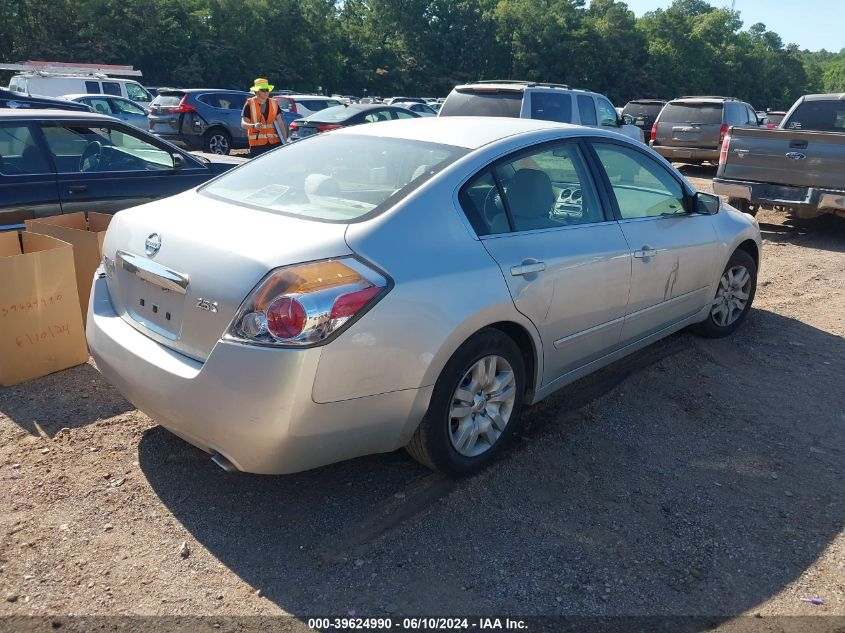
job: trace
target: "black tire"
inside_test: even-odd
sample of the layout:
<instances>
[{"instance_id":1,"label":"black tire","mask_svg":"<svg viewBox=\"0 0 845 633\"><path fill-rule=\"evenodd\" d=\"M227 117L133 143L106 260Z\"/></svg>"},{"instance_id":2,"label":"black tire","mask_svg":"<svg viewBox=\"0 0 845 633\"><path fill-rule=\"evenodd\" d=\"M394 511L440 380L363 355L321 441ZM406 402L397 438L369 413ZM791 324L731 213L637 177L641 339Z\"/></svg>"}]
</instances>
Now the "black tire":
<instances>
[{"instance_id":1,"label":"black tire","mask_svg":"<svg viewBox=\"0 0 845 633\"><path fill-rule=\"evenodd\" d=\"M520 349L512 339L496 329L484 328L462 344L447 363L435 384L429 408L426 414L406 448L412 457L427 467L455 477L474 474L491 463L507 444L519 422L526 385L524 361ZM514 376L515 398L507 423L496 441L480 455L469 457L458 452L453 444L450 433L452 422L450 415L455 393L465 375L480 360L492 355L499 356L509 363Z\"/></svg>"},{"instance_id":2,"label":"black tire","mask_svg":"<svg viewBox=\"0 0 845 633\"><path fill-rule=\"evenodd\" d=\"M749 200L741 198L729 197L728 200L728 204L740 211L755 216L760 206L751 204Z\"/></svg>"},{"instance_id":3,"label":"black tire","mask_svg":"<svg viewBox=\"0 0 845 633\"><path fill-rule=\"evenodd\" d=\"M228 155L231 150L231 138L229 134L221 128L212 128L206 132L203 138L203 148L205 152L223 155Z\"/></svg>"},{"instance_id":4,"label":"black tire","mask_svg":"<svg viewBox=\"0 0 845 633\"><path fill-rule=\"evenodd\" d=\"M724 270L713 301L718 299L722 290L721 281L731 270L740 267L744 267L750 275L749 286L747 290L748 298L744 306L736 319L727 324L720 324L717 316L711 311L708 315L706 320L691 326L691 330L698 335L710 338L718 338L730 335L742 324L751 308L756 293L757 277L757 267L752 257L747 252L738 249L734 252Z\"/></svg>"}]
</instances>

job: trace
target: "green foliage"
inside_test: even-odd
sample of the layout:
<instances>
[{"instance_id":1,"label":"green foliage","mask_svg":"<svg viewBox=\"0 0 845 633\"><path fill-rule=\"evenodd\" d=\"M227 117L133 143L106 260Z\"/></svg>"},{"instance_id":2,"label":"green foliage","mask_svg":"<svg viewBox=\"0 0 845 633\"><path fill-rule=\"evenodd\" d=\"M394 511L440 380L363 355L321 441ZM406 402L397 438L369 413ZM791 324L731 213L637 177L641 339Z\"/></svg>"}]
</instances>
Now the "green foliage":
<instances>
[{"instance_id":1,"label":"green foliage","mask_svg":"<svg viewBox=\"0 0 845 633\"><path fill-rule=\"evenodd\" d=\"M10 62L31 59L126 64L142 69L147 85L204 86L247 89L256 76L267 76L278 88L362 95L445 95L455 84L478 79L515 78L570 84L606 93L617 105L637 96L670 98L684 94L722 94L744 98L758 107L787 108L801 93L845 90L845 52L801 52L759 23L744 29L740 13L714 7L704 0L675 0L671 6L636 18L624 2L609 0L523 0L50 0L0 0L0 59Z\"/></svg>"}]
</instances>

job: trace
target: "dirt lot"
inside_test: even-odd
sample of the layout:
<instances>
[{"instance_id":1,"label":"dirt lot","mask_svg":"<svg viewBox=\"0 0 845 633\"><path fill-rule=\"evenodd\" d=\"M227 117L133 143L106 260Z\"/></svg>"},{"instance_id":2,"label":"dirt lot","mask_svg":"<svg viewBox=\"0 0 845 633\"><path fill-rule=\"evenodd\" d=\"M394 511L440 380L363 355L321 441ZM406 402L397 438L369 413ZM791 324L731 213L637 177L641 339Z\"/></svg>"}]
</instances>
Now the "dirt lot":
<instances>
[{"instance_id":1,"label":"dirt lot","mask_svg":"<svg viewBox=\"0 0 845 633\"><path fill-rule=\"evenodd\" d=\"M763 210L758 217L766 240L756 305L745 325L732 338L710 342L683 332L573 385L528 412L519 439L504 459L473 480L454 482L432 475L401 452L364 458L293 476L268 477L224 473L205 456L132 408L89 364L0 392L0 614L298 615L460 614L685 615L845 615L845 222L834 219L797 223ZM708 170L687 172L705 189Z\"/></svg>"}]
</instances>

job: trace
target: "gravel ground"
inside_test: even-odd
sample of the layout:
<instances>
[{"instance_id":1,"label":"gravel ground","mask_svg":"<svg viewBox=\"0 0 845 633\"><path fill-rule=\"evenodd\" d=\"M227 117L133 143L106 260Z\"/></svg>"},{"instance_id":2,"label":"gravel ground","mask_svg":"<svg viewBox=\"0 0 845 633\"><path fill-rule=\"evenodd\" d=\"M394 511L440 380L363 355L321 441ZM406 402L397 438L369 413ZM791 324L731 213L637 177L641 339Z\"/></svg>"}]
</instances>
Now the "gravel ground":
<instances>
[{"instance_id":1,"label":"gravel ground","mask_svg":"<svg viewBox=\"0 0 845 633\"><path fill-rule=\"evenodd\" d=\"M682 332L576 383L527 412L518 440L502 460L474 479L454 482L429 473L400 451L356 460L297 475L272 477L224 473L203 454L135 410L88 364L0 392L0 615L297 615L475 615L489 613L529 615L703 615L721 618L727 631L734 615L845 615L845 394L842 390L845 359L845 220L832 218L796 223L775 212L760 211L764 256L755 308L744 326L728 340L703 340ZM686 172L704 190L712 173L699 168Z\"/></svg>"}]
</instances>

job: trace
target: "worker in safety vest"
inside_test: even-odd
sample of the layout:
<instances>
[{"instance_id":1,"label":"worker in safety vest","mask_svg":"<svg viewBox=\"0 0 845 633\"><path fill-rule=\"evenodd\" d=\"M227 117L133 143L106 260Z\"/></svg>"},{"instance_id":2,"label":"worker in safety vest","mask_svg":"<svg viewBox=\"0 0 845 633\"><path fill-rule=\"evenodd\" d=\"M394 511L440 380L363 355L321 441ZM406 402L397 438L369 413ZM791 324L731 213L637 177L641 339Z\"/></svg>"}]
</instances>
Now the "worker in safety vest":
<instances>
[{"instance_id":1,"label":"worker in safety vest","mask_svg":"<svg viewBox=\"0 0 845 633\"><path fill-rule=\"evenodd\" d=\"M277 102L269 97L269 93L274 89L265 78L256 78L251 91L257 95L247 100L242 112L242 128L247 130L250 156L253 157L277 147L286 140L284 123Z\"/></svg>"}]
</instances>

